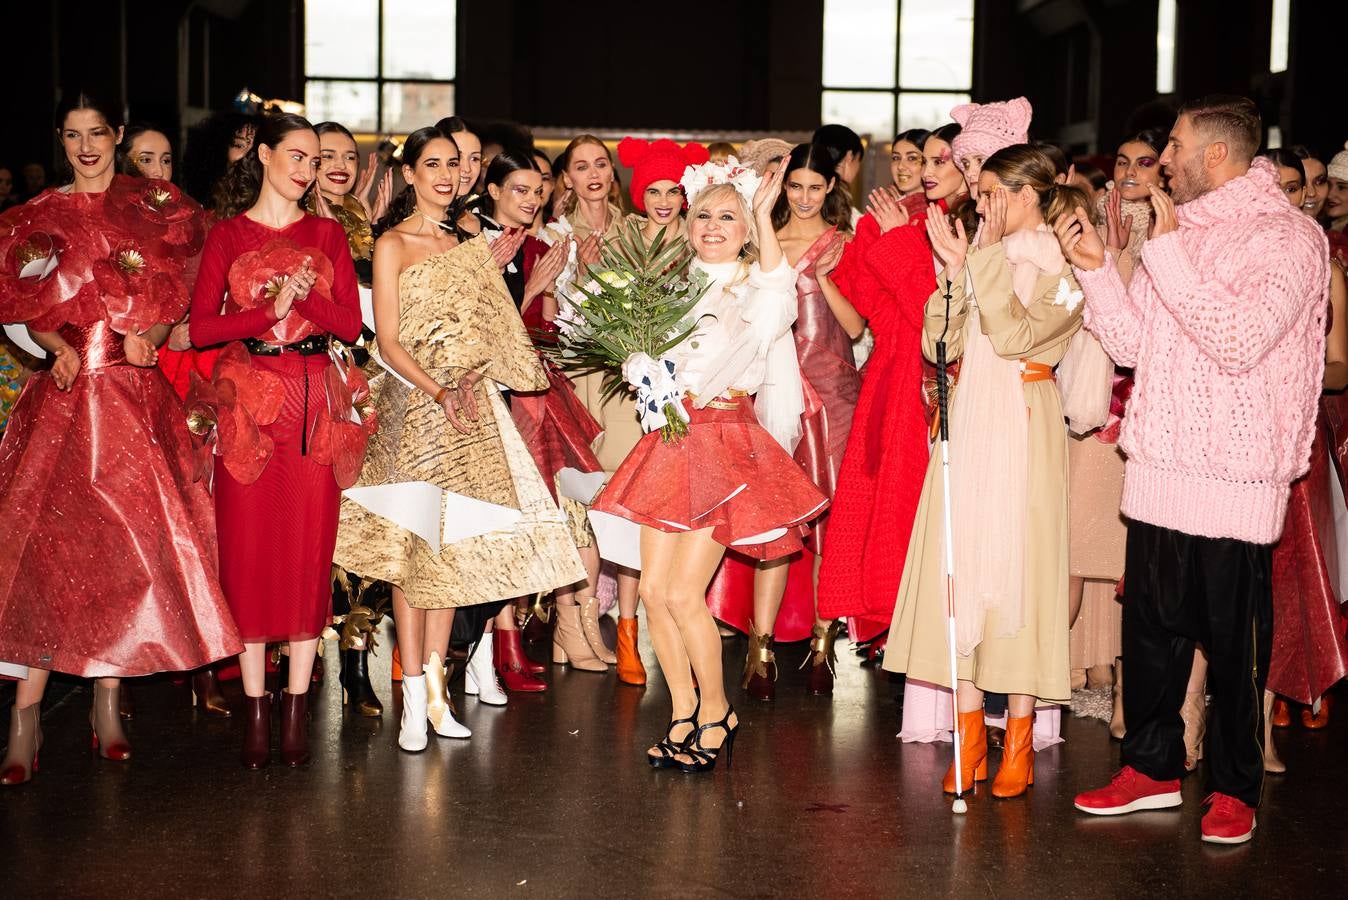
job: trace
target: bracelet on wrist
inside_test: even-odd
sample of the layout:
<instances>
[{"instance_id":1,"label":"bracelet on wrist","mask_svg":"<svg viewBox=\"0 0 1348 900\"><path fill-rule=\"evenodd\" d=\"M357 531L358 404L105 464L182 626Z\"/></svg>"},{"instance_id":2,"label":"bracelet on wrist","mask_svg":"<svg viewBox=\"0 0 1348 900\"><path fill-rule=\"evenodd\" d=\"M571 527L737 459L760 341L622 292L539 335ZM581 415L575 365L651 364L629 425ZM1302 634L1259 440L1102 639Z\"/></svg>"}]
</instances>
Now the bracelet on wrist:
<instances>
[{"instance_id":1,"label":"bracelet on wrist","mask_svg":"<svg viewBox=\"0 0 1348 900\"><path fill-rule=\"evenodd\" d=\"M434 400L437 405L442 405L445 397L448 395L449 387L441 386L434 396Z\"/></svg>"}]
</instances>

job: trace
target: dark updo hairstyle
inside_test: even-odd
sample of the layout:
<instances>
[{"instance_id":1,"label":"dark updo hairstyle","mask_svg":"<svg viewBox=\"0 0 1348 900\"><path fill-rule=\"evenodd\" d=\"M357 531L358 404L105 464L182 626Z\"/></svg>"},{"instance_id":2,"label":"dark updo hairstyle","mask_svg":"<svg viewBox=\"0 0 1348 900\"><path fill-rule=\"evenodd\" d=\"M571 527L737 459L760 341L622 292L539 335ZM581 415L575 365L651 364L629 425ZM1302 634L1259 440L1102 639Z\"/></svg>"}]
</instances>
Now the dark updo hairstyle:
<instances>
[{"instance_id":1,"label":"dark updo hairstyle","mask_svg":"<svg viewBox=\"0 0 1348 900\"><path fill-rule=\"evenodd\" d=\"M511 173L518 171L542 171L535 156L535 151L516 147L503 147L501 151L494 156L485 173L484 187L496 186L500 188ZM495 217L495 203L489 192L485 191L480 201L482 212L489 216Z\"/></svg>"},{"instance_id":2,"label":"dark updo hairstyle","mask_svg":"<svg viewBox=\"0 0 1348 900\"><path fill-rule=\"evenodd\" d=\"M444 139L450 142L458 154L458 146L453 137L438 126L425 126L410 133L402 145L401 164L415 168L429 143L436 139ZM412 215L416 208L415 186L409 182L390 202L387 212L373 227L373 233L376 238ZM457 197L447 211L445 223L460 240L465 240L469 237L459 227L457 221L462 211Z\"/></svg>"},{"instance_id":3,"label":"dark updo hairstyle","mask_svg":"<svg viewBox=\"0 0 1348 900\"><path fill-rule=\"evenodd\" d=\"M258 155L258 148L264 144L275 151L287 134L302 130L314 131L313 126L303 117L286 112L262 117L257 123L254 140L247 154L230 167L217 184L213 193L214 210L221 219L230 218L247 210L256 202L260 192L263 178L263 168Z\"/></svg>"},{"instance_id":4,"label":"dark updo hairstyle","mask_svg":"<svg viewBox=\"0 0 1348 900\"><path fill-rule=\"evenodd\" d=\"M1299 173L1304 188L1307 180L1303 159L1293 148L1274 148L1264 150L1257 154L1258 157L1268 159L1278 166L1289 168Z\"/></svg>"},{"instance_id":5,"label":"dark updo hairstyle","mask_svg":"<svg viewBox=\"0 0 1348 900\"><path fill-rule=\"evenodd\" d=\"M1009 191L1016 192L1029 185L1037 195L1040 210L1046 223L1051 225L1063 215L1073 212L1077 207L1089 208L1089 198L1079 187L1060 183L1056 180L1059 174L1052 158L1033 144L1018 144L998 150L983 163L982 172L994 175Z\"/></svg>"},{"instance_id":6,"label":"dark updo hairstyle","mask_svg":"<svg viewBox=\"0 0 1348 900\"><path fill-rule=\"evenodd\" d=\"M153 132L163 134L168 140L168 133L163 129L148 123L139 122L125 125L122 139L117 148L117 168L120 173L128 176L141 177L141 173L135 161L131 156L131 150L136 138L146 133ZM172 143L170 139L170 151L172 151Z\"/></svg>"},{"instance_id":7,"label":"dark updo hairstyle","mask_svg":"<svg viewBox=\"0 0 1348 900\"><path fill-rule=\"evenodd\" d=\"M832 182L832 187L828 191L821 210L821 216L826 223L843 231L850 231L851 209L847 186L836 172L836 163L828 147L818 143L804 143L796 146L780 164L785 169L785 178L789 179L792 172L802 169L807 169L823 177L826 183ZM790 221L790 208L784 187L772 210L772 222L774 230L781 230Z\"/></svg>"},{"instance_id":8,"label":"dark updo hairstyle","mask_svg":"<svg viewBox=\"0 0 1348 900\"><path fill-rule=\"evenodd\" d=\"M180 165L175 165L175 174L180 176L182 186L186 192L204 206L212 205L215 186L230 167L228 154L236 135L247 127L257 125L255 117L231 111L221 111L213 114L191 126L188 131Z\"/></svg>"},{"instance_id":9,"label":"dark updo hairstyle","mask_svg":"<svg viewBox=\"0 0 1348 900\"><path fill-rule=\"evenodd\" d=\"M893 142L894 146L901 142L906 142L915 146L921 152L927 139L933 132L922 128L912 128L898 133L894 138Z\"/></svg>"},{"instance_id":10,"label":"dark updo hairstyle","mask_svg":"<svg viewBox=\"0 0 1348 900\"><path fill-rule=\"evenodd\" d=\"M121 106L112 104L109 99L94 92L82 89L65 93L54 109L53 123L59 145L66 118L72 112L78 110L90 110L99 114L113 131L123 127L125 121ZM74 177L74 170L63 152L59 178L62 184L70 183Z\"/></svg>"},{"instance_id":11,"label":"dark updo hairstyle","mask_svg":"<svg viewBox=\"0 0 1348 900\"><path fill-rule=\"evenodd\" d=\"M1168 133L1157 128L1146 128L1126 138L1120 142L1120 149L1124 144L1136 142L1144 144L1150 148L1159 156L1165 149L1169 141Z\"/></svg>"},{"instance_id":12,"label":"dark updo hairstyle","mask_svg":"<svg viewBox=\"0 0 1348 900\"><path fill-rule=\"evenodd\" d=\"M859 160L864 156L864 147L859 135L849 127L839 124L826 124L819 127L812 136L811 142L825 147L836 165L849 151Z\"/></svg>"}]
</instances>

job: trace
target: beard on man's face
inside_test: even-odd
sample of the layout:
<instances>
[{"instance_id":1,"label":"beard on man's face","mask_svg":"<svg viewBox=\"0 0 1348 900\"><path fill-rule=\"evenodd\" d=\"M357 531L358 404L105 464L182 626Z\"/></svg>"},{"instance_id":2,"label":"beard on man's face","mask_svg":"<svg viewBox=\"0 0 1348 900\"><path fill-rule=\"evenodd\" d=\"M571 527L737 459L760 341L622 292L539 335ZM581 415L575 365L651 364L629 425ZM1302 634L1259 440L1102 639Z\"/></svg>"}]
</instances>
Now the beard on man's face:
<instances>
[{"instance_id":1,"label":"beard on man's face","mask_svg":"<svg viewBox=\"0 0 1348 900\"><path fill-rule=\"evenodd\" d=\"M1212 183L1209 174L1203 165L1203 155L1200 151L1192 156L1188 161L1169 172L1169 184L1172 197L1176 205L1184 204L1200 197L1212 189Z\"/></svg>"}]
</instances>

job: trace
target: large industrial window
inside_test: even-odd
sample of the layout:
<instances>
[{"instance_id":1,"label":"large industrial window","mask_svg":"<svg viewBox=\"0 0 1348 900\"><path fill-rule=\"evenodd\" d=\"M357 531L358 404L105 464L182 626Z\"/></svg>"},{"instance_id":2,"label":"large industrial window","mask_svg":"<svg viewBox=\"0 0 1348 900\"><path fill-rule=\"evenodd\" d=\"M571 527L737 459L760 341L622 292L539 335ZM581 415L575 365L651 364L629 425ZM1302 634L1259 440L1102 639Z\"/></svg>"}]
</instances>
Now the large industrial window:
<instances>
[{"instance_id":1,"label":"large industrial window","mask_svg":"<svg viewBox=\"0 0 1348 900\"><path fill-rule=\"evenodd\" d=\"M822 121L844 123L858 131L885 140L898 130L919 127L932 128L949 121L949 109L968 100L972 81L974 0L825 0L824 19Z\"/></svg>"},{"instance_id":2,"label":"large industrial window","mask_svg":"<svg viewBox=\"0 0 1348 900\"><path fill-rule=\"evenodd\" d=\"M1160 94L1168 94L1175 92L1175 56L1177 17L1176 0L1159 0L1156 47L1157 51L1156 92Z\"/></svg>"},{"instance_id":3,"label":"large industrial window","mask_svg":"<svg viewBox=\"0 0 1348 900\"><path fill-rule=\"evenodd\" d=\"M358 132L404 133L454 113L457 0L305 0L305 99L307 114L311 121L335 120Z\"/></svg>"}]
</instances>

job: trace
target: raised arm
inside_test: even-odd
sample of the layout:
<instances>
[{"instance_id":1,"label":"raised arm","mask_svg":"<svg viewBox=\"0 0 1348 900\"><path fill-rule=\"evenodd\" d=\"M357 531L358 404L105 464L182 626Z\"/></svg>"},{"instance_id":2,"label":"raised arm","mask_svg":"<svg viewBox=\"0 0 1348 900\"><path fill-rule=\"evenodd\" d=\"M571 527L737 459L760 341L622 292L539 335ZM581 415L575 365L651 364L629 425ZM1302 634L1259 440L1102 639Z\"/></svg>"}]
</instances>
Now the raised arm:
<instances>
[{"instance_id":1,"label":"raised arm","mask_svg":"<svg viewBox=\"0 0 1348 900\"><path fill-rule=\"evenodd\" d=\"M1259 229L1268 246L1280 248L1278 254L1249 254L1242 262L1240 284L1229 284L1195 267L1177 229L1151 239L1144 245L1142 257L1161 302L1205 354L1227 373L1242 373L1255 367L1306 311L1308 298L1319 304L1329 277L1324 237L1295 226L1308 223L1281 221L1270 223L1247 222L1248 228Z\"/></svg>"},{"instance_id":2,"label":"raised arm","mask_svg":"<svg viewBox=\"0 0 1348 900\"><path fill-rule=\"evenodd\" d=\"M1081 297L1071 298L1078 286L1067 267L1056 277L1048 276L1038 278L1038 295L1027 305L1022 304L1014 293L1010 266L1007 262L1003 245L999 243L971 252L967 264L979 305L980 327L989 338L995 351L1005 359L1032 358L1059 344L1065 349L1067 339L1080 328L1082 315Z\"/></svg>"},{"instance_id":3,"label":"raised arm","mask_svg":"<svg viewBox=\"0 0 1348 900\"><path fill-rule=\"evenodd\" d=\"M1107 253L1104 242L1083 208L1078 207L1073 214L1062 216L1053 227L1066 258L1072 267L1085 298L1084 323L1086 328L1098 338L1109 355L1118 365L1131 368L1137 363L1143 324L1138 305L1131 297L1111 254Z\"/></svg>"}]
</instances>

